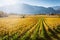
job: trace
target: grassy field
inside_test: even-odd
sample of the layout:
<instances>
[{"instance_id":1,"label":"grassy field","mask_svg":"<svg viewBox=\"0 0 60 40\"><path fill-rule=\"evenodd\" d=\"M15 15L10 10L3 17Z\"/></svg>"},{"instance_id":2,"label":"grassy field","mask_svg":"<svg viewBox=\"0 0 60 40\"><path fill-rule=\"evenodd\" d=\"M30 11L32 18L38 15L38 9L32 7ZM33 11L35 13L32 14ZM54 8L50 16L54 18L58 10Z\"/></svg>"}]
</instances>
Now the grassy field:
<instances>
[{"instance_id":1,"label":"grassy field","mask_svg":"<svg viewBox=\"0 0 60 40\"><path fill-rule=\"evenodd\" d=\"M60 17L57 15L27 15L23 18L19 17L8 17L0 18L0 40L60 40Z\"/></svg>"}]
</instances>

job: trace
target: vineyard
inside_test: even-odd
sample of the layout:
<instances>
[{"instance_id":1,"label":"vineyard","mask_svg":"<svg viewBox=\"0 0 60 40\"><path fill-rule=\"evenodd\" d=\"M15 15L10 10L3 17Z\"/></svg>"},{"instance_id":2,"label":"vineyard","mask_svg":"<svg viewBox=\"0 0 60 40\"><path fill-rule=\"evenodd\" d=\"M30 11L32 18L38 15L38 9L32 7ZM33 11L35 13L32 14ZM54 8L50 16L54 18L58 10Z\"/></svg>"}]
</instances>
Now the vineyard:
<instances>
[{"instance_id":1,"label":"vineyard","mask_svg":"<svg viewBox=\"0 0 60 40\"><path fill-rule=\"evenodd\" d=\"M0 18L0 40L60 40L60 18L58 17L42 17L36 16L34 17L20 18L7 18L9 17L5 18Z\"/></svg>"}]
</instances>

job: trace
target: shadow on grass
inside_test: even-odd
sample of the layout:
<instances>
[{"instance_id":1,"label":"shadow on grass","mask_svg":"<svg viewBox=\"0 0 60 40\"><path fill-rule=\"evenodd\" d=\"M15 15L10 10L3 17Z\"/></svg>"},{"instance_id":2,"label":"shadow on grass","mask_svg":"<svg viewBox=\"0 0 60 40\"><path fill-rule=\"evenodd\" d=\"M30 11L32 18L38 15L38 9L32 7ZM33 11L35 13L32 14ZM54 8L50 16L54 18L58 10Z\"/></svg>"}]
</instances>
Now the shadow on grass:
<instances>
[{"instance_id":1,"label":"shadow on grass","mask_svg":"<svg viewBox=\"0 0 60 40\"><path fill-rule=\"evenodd\" d=\"M53 30L49 28L50 29L48 29L51 34L51 36L57 39L58 40L60 40L60 38L55 34L57 33L53 31Z\"/></svg>"}]
</instances>

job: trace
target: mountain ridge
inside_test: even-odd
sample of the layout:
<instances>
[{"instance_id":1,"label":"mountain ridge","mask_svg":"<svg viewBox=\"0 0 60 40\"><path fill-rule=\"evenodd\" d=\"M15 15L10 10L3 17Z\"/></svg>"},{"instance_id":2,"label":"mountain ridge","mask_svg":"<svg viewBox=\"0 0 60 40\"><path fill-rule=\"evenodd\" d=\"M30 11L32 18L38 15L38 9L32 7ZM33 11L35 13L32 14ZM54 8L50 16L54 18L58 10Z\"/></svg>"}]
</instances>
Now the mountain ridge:
<instances>
[{"instance_id":1,"label":"mountain ridge","mask_svg":"<svg viewBox=\"0 0 60 40\"><path fill-rule=\"evenodd\" d=\"M40 6L35 6L27 4L15 4L17 5L13 5L2 7L0 7L0 10L10 13L10 12L12 13L16 13L20 14L18 13L23 14L45 14L58 13L59 15L60 11L59 9L59 11L54 9L54 7L48 7L48 8Z\"/></svg>"}]
</instances>

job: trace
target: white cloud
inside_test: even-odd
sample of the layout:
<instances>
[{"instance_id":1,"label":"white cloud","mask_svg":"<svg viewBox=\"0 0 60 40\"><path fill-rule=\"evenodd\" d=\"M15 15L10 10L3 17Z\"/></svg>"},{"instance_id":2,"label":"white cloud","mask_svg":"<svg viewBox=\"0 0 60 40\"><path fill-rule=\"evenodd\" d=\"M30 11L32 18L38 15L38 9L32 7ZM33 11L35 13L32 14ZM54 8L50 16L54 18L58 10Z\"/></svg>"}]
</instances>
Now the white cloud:
<instances>
[{"instance_id":1,"label":"white cloud","mask_svg":"<svg viewBox=\"0 0 60 40\"><path fill-rule=\"evenodd\" d=\"M10 5L18 3L18 0L0 0L0 7L3 6Z\"/></svg>"}]
</instances>

